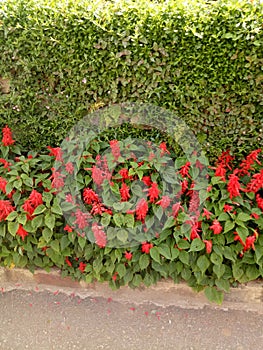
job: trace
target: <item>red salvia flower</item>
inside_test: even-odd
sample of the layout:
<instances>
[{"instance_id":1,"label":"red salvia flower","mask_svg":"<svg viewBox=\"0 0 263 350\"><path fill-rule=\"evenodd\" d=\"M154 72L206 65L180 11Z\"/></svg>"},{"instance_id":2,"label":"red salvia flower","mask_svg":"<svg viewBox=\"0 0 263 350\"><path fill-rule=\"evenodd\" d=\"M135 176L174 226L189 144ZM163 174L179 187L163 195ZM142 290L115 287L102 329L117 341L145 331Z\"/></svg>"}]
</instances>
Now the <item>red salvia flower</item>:
<instances>
[{"instance_id":1,"label":"red salvia flower","mask_svg":"<svg viewBox=\"0 0 263 350\"><path fill-rule=\"evenodd\" d=\"M72 267L72 264L68 257L66 257L65 260L66 264L70 267Z\"/></svg>"},{"instance_id":2,"label":"red salvia flower","mask_svg":"<svg viewBox=\"0 0 263 350\"><path fill-rule=\"evenodd\" d=\"M3 164L4 168L8 170L9 171L10 171L10 167L8 166L13 165L4 159L2 158L0 158L0 163Z\"/></svg>"},{"instance_id":3,"label":"red salvia flower","mask_svg":"<svg viewBox=\"0 0 263 350\"><path fill-rule=\"evenodd\" d=\"M10 146L14 144L15 140L12 139L12 133L9 127L6 125L2 130L3 135L2 140L3 147L4 146Z\"/></svg>"},{"instance_id":4,"label":"red salvia flower","mask_svg":"<svg viewBox=\"0 0 263 350\"><path fill-rule=\"evenodd\" d=\"M192 213L196 213L194 214L198 217L200 215L199 208L200 203L199 192L197 191L193 191L192 194L191 199L189 205L189 212Z\"/></svg>"},{"instance_id":5,"label":"red salvia flower","mask_svg":"<svg viewBox=\"0 0 263 350\"><path fill-rule=\"evenodd\" d=\"M62 149L59 147L53 148L49 146L46 147L50 150L50 151L49 155L52 156L54 156L56 161L61 161L61 162L63 161L62 156L63 152L62 154Z\"/></svg>"},{"instance_id":6,"label":"red salvia flower","mask_svg":"<svg viewBox=\"0 0 263 350\"><path fill-rule=\"evenodd\" d=\"M121 175L123 180L128 179L129 179L129 175L128 174L129 172L127 168L123 168L117 172Z\"/></svg>"},{"instance_id":7,"label":"red salvia flower","mask_svg":"<svg viewBox=\"0 0 263 350\"><path fill-rule=\"evenodd\" d=\"M225 212L229 212L233 210L233 206L226 204L225 204L223 208L224 213Z\"/></svg>"},{"instance_id":8,"label":"red salvia flower","mask_svg":"<svg viewBox=\"0 0 263 350\"><path fill-rule=\"evenodd\" d=\"M95 241L95 242L100 248L104 248L106 246L107 242L107 238L105 232L104 232L102 227L100 226L95 222L92 225L92 230L94 235Z\"/></svg>"},{"instance_id":9,"label":"red salvia flower","mask_svg":"<svg viewBox=\"0 0 263 350\"><path fill-rule=\"evenodd\" d=\"M27 220L32 220L33 218L33 214L35 209L29 201L28 199L27 199L22 206L22 208L27 214Z\"/></svg>"},{"instance_id":10,"label":"red salvia flower","mask_svg":"<svg viewBox=\"0 0 263 350\"><path fill-rule=\"evenodd\" d=\"M226 170L224 165L222 164L220 164L216 167L215 172L215 176L220 177L221 177L221 180L225 182L226 180Z\"/></svg>"},{"instance_id":11,"label":"red salvia flower","mask_svg":"<svg viewBox=\"0 0 263 350\"><path fill-rule=\"evenodd\" d=\"M197 238L200 239L200 235L199 234L201 230L200 231L201 223L195 220L188 220L190 221L186 221L186 223L190 224L191 228L190 239L193 240Z\"/></svg>"},{"instance_id":12,"label":"red salvia flower","mask_svg":"<svg viewBox=\"0 0 263 350\"><path fill-rule=\"evenodd\" d=\"M74 202L73 198L71 194L66 194L65 199L65 201L69 203L74 204Z\"/></svg>"},{"instance_id":13,"label":"red salvia flower","mask_svg":"<svg viewBox=\"0 0 263 350\"><path fill-rule=\"evenodd\" d=\"M259 195L261 194L256 194L256 201L259 209L260 208L263 212L263 198Z\"/></svg>"},{"instance_id":14,"label":"red salvia flower","mask_svg":"<svg viewBox=\"0 0 263 350\"><path fill-rule=\"evenodd\" d=\"M67 172L67 173L72 174L74 173L74 167L72 163L73 162L68 162L65 167L65 168Z\"/></svg>"},{"instance_id":15,"label":"red salvia flower","mask_svg":"<svg viewBox=\"0 0 263 350\"><path fill-rule=\"evenodd\" d=\"M246 238L246 240L244 248L244 252L252 248L255 252L255 246L254 244L256 240L256 236L257 237L255 233L253 236L250 236Z\"/></svg>"},{"instance_id":16,"label":"red salvia flower","mask_svg":"<svg viewBox=\"0 0 263 350\"><path fill-rule=\"evenodd\" d=\"M148 211L148 205L145 199L143 197L138 203L136 207L136 214L137 220L141 220L143 223L144 221Z\"/></svg>"},{"instance_id":17,"label":"red salvia flower","mask_svg":"<svg viewBox=\"0 0 263 350\"><path fill-rule=\"evenodd\" d=\"M64 228L64 230L70 233L73 232L72 226L71 228L69 225L66 225Z\"/></svg>"},{"instance_id":18,"label":"red salvia flower","mask_svg":"<svg viewBox=\"0 0 263 350\"><path fill-rule=\"evenodd\" d=\"M149 176L143 176L142 179L143 183L147 186L151 186L152 182L151 177Z\"/></svg>"},{"instance_id":19,"label":"red salvia flower","mask_svg":"<svg viewBox=\"0 0 263 350\"><path fill-rule=\"evenodd\" d=\"M97 184L99 186L102 184L105 178L105 175L103 171L99 168L95 166L93 166L92 169L92 178L95 184Z\"/></svg>"},{"instance_id":20,"label":"red salvia flower","mask_svg":"<svg viewBox=\"0 0 263 350\"><path fill-rule=\"evenodd\" d=\"M37 191L34 189L33 189L30 195L28 200L31 205L35 208L40 205L43 204L42 194Z\"/></svg>"},{"instance_id":21,"label":"red salvia flower","mask_svg":"<svg viewBox=\"0 0 263 350\"><path fill-rule=\"evenodd\" d=\"M212 249L212 240L203 240L204 244L205 242L206 249L206 253L209 254L211 253Z\"/></svg>"},{"instance_id":22,"label":"red salvia flower","mask_svg":"<svg viewBox=\"0 0 263 350\"><path fill-rule=\"evenodd\" d=\"M130 261L132 258L133 254L131 252L127 252L126 250L125 255L126 260Z\"/></svg>"},{"instance_id":23,"label":"red salvia flower","mask_svg":"<svg viewBox=\"0 0 263 350\"><path fill-rule=\"evenodd\" d=\"M205 208L203 210L202 217L206 217L207 220L209 220L211 216L212 215L214 215Z\"/></svg>"},{"instance_id":24,"label":"red salvia flower","mask_svg":"<svg viewBox=\"0 0 263 350\"><path fill-rule=\"evenodd\" d=\"M157 203L156 201L156 204L161 206L164 209L168 208L170 206L171 200L169 196L162 196L161 201L160 199Z\"/></svg>"},{"instance_id":25,"label":"red salvia flower","mask_svg":"<svg viewBox=\"0 0 263 350\"><path fill-rule=\"evenodd\" d=\"M86 265L88 265L82 262L80 262L79 265L78 269L79 269L81 273L84 273L85 271Z\"/></svg>"},{"instance_id":26,"label":"red salvia flower","mask_svg":"<svg viewBox=\"0 0 263 350\"><path fill-rule=\"evenodd\" d=\"M234 238L235 241L239 241L244 247L245 245L245 244L241 238L235 230L234 235L235 235Z\"/></svg>"},{"instance_id":27,"label":"red salvia flower","mask_svg":"<svg viewBox=\"0 0 263 350\"><path fill-rule=\"evenodd\" d=\"M94 203L94 202L97 203L100 201L98 196L93 190L89 188L85 188L83 191L83 195L84 201L87 205L90 205Z\"/></svg>"},{"instance_id":28,"label":"red salvia flower","mask_svg":"<svg viewBox=\"0 0 263 350\"><path fill-rule=\"evenodd\" d=\"M65 175L63 175L59 172L55 170L55 168L50 169L52 170L52 174L50 178L48 179L52 179L51 185L53 189L54 188L57 189L65 187L64 186L64 182L63 177L65 177Z\"/></svg>"},{"instance_id":29,"label":"red salvia flower","mask_svg":"<svg viewBox=\"0 0 263 350\"><path fill-rule=\"evenodd\" d=\"M252 151L246 158L246 159L242 161L238 170L238 174L241 176L243 176L249 174L249 171L252 170L252 166L255 162L260 165L261 164L258 159L258 156L261 151L261 149L259 149Z\"/></svg>"},{"instance_id":30,"label":"red salvia flower","mask_svg":"<svg viewBox=\"0 0 263 350\"><path fill-rule=\"evenodd\" d=\"M162 142L159 146L159 147L161 151L161 155L162 157L165 153L170 154L170 152L168 150L165 142Z\"/></svg>"},{"instance_id":31,"label":"red salvia flower","mask_svg":"<svg viewBox=\"0 0 263 350\"><path fill-rule=\"evenodd\" d=\"M222 227L219 221L215 219L214 221L213 219L213 223L210 227L211 231L212 229L214 234L219 234L221 233L223 228Z\"/></svg>"},{"instance_id":32,"label":"red salvia flower","mask_svg":"<svg viewBox=\"0 0 263 350\"><path fill-rule=\"evenodd\" d=\"M181 204L180 202L173 204L172 209L172 215L175 219L177 217L180 210L180 208L183 212L184 210L184 209Z\"/></svg>"},{"instance_id":33,"label":"red salvia flower","mask_svg":"<svg viewBox=\"0 0 263 350\"><path fill-rule=\"evenodd\" d=\"M252 212L251 215L251 217L255 219L256 220L257 220L261 217L256 213Z\"/></svg>"},{"instance_id":34,"label":"red salvia flower","mask_svg":"<svg viewBox=\"0 0 263 350\"><path fill-rule=\"evenodd\" d=\"M91 212L90 211L91 215L102 215L103 211L104 211L104 207L103 204L102 204L98 202L93 202Z\"/></svg>"},{"instance_id":35,"label":"red salvia flower","mask_svg":"<svg viewBox=\"0 0 263 350\"><path fill-rule=\"evenodd\" d=\"M112 153L114 157L114 160L117 161L118 161L118 159L121 155L120 151L119 142L117 140L113 140L109 142Z\"/></svg>"},{"instance_id":36,"label":"red salvia flower","mask_svg":"<svg viewBox=\"0 0 263 350\"><path fill-rule=\"evenodd\" d=\"M77 209L76 214L75 212L76 221L75 221L80 229L83 229L88 226L88 222L87 219L88 215L87 213L83 213L80 209Z\"/></svg>"},{"instance_id":37,"label":"red salvia flower","mask_svg":"<svg viewBox=\"0 0 263 350\"><path fill-rule=\"evenodd\" d=\"M187 179L184 179L181 183L181 193L183 194L187 191L188 187L188 183Z\"/></svg>"},{"instance_id":38,"label":"red salvia flower","mask_svg":"<svg viewBox=\"0 0 263 350\"><path fill-rule=\"evenodd\" d=\"M229 180L227 185L227 189L229 193L230 197L231 200L233 197L240 196L241 185L240 187L240 185L238 176L234 173L229 176Z\"/></svg>"},{"instance_id":39,"label":"red salvia flower","mask_svg":"<svg viewBox=\"0 0 263 350\"><path fill-rule=\"evenodd\" d=\"M256 193L262 186L263 188L263 168L260 172L260 173L255 174L252 176L252 180L247 184L246 191L248 192L252 192Z\"/></svg>"},{"instance_id":40,"label":"red salvia flower","mask_svg":"<svg viewBox=\"0 0 263 350\"><path fill-rule=\"evenodd\" d=\"M0 176L0 189L5 195L6 193L6 187L7 183L8 183L6 179L5 179Z\"/></svg>"},{"instance_id":41,"label":"red salvia flower","mask_svg":"<svg viewBox=\"0 0 263 350\"><path fill-rule=\"evenodd\" d=\"M153 248L153 244L152 243L144 242L143 241L141 249L143 253L149 254L150 253L150 249Z\"/></svg>"},{"instance_id":42,"label":"red salvia flower","mask_svg":"<svg viewBox=\"0 0 263 350\"><path fill-rule=\"evenodd\" d=\"M130 197L129 190L130 190L128 186L127 187L126 183L122 183L122 185L120 189L119 190L121 197L121 201L128 201L128 200Z\"/></svg>"},{"instance_id":43,"label":"red salvia flower","mask_svg":"<svg viewBox=\"0 0 263 350\"><path fill-rule=\"evenodd\" d=\"M148 195L150 198L150 202L152 203L157 199L158 199L160 191L158 188L158 184L155 182L154 181L151 185L151 187L146 191L148 191Z\"/></svg>"},{"instance_id":44,"label":"red salvia flower","mask_svg":"<svg viewBox=\"0 0 263 350\"><path fill-rule=\"evenodd\" d=\"M186 162L186 164L180 168L179 173L180 173L182 177L190 177L189 172L191 164L190 162Z\"/></svg>"},{"instance_id":45,"label":"red salvia flower","mask_svg":"<svg viewBox=\"0 0 263 350\"><path fill-rule=\"evenodd\" d=\"M0 221L5 220L9 214L15 210L15 208L14 208L9 200L0 200Z\"/></svg>"},{"instance_id":46,"label":"red salvia flower","mask_svg":"<svg viewBox=\"0 0 263 350\"><path fill-rule=\"evenodd\" d=\"M22 239L24 242L25 237L29 235L27 231L25 230L21 224L20 224L18 229L17 231L17 235L19 235Z\"/></svg>"}]
</instances>

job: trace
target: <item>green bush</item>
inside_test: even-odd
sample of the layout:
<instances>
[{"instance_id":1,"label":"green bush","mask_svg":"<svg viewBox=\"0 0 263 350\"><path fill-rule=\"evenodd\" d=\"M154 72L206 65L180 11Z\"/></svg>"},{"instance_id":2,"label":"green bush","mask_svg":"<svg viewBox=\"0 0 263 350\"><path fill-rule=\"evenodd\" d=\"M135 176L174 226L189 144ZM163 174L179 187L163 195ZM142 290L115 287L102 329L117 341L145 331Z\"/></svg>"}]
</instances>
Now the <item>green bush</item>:
<instances>
[{"instance_id":1,"label":"green bush","mask_svg":"<svg viewBox=\"0 0 263 350\"><path fill-rule=\"evenodd\" d=\"M262 141L263 83L263 36L262 31L263 5L256 1L214 1L208 3L204 1L167 1L163 2L143 1L104 1L98 2L86 1L59 1L7 0L0 3L0 81L2 93L0 97L0 127L8 123L25 149L41 150L47 145L58 146L72 126L91 111L100 107L127 101L138 101L152 103L170 110L190 126L210 156L214 157L229 146L236 154L246 153L258 147Z\"/></svg>"},{"instance_id":2,"label":"green bush","mask_svg":"<svg viewBox=\"0 0 263 350\"><path fill-rule=\"evenodd\" d=\"M148 286L163 278L171 278L176 284L183 280L197 291L204 290L210 300L221 304L224 292L228 292L230 287L263 277L263 237L261 233L263 228L263 198L262 194L263 180L263 169L259 159L262 155L260 149L252 151L237 167L233 166L233 156L227 151L220 156L214 168L209 167L205 157L194 150L186 157L174 157L164 142L155 147L153 142L137 143L133 138L122 141L99 142L95 139L82 149L74 138L69 138L64 148L51 148L44 154L30 153L22 156L18 145L14 142L9 128L5 126L0 156L0 265L8 267L25 267L33 271L37 268L49 269L53 266L58 267L64 276L91 281L108 281L112 288L123 286L138 287L142 284ZM91 131L87 138L94 136Z\"/></svg>"}]
</instances>

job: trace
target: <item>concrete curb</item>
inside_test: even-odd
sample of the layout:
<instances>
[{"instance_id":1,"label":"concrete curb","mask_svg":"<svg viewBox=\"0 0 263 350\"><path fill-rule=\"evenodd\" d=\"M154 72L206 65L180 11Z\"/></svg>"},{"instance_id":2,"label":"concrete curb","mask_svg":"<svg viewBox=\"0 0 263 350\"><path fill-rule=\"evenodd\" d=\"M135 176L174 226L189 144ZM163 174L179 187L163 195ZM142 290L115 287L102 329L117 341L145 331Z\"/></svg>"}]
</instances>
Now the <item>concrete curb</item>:
<instances>
[{"instance_id":1,"label":"concrete curb","mask_svg":"<svg viewBox=\"0 0 263 350\"><path fill-rule=\"evenodd\" d=\"M169 280L164 280L159 282L155 285L148 288L145 287L134 289L125 286L114 292L108 285L108 283L99 283L99 282L88 284L82 281L73 281L70 277L62 278L59 271L54 269L49 273L43 270L36 270L33 275L29 270L16 268L10 269L0 267L0 287L2 292L9 291L16 289L31 290L45 290L53 292L58 291L67 294L73 293L81 298L91 297L93 298L97 297L109 298L124 303L132 303L136 304L151 303L155 304L161 307L175 306L188 309L201 309L205 307L227 310L234 310L251 311L263 314L263 281L255 281L242 285L237 288L231 288L230 292L225 294L224 303L220 306L210 303L206 298L203 292L196 293L184 283L176 284Z\"/></svg>"}]
</instances>

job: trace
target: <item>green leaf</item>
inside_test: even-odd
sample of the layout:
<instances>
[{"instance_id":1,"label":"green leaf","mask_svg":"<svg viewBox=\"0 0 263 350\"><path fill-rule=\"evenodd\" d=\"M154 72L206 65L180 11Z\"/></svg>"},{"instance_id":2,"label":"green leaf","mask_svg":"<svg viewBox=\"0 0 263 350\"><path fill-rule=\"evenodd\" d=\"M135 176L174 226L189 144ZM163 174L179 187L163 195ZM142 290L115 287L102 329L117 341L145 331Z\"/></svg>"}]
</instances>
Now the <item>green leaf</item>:
<instances>
[{"instance_id":1,"label":"green leaf","mask_svg":"<svg viewBox=\"0 0 263 350\"><path fill-rule=\"evenodd\" d=\"M84 237L78 236L78 243L81 249L83 250L87 242L87 241L86 237Z\"/></svg>"},{"instance_id":2,"label":"green leaf","mask_svg":"<svg viewBox=\"0 0 263 350\"><path fill-rule=\"evenodd\" d=\"M113 219L117 227L121 227L124 223L124 216L122 214L118 213L113 215Z\"/></svg>"},{"instance_id":3,"label":"green leaf","mask_svg":"<svg viewBox=\"0 0 263 350\"><path fill-rule=\"evenodd\" d=\"M137 274L135 274L133 278L131 283L132 283L133 286L138 287L140 286L142 282L142 278L141 275Z\"/></svg>"},{"instance_id":4,"label":"green leaf","mask_svg":"<svg viewBox=\"0 0 263 350\"><path fill-rule=\"evenodd\" d=\"M27 215L24 213L20 213L22 214L19 214L17 219L18 223L23 224L21 225L25 225L27 221Z\"/></svg>"},{"instance_id":5,"label":"green leaf","mask_svg":"<svg viewBox=\"0 0 263 350\"><path fill-rule=\"evenodd\" d=\"M148 254L143 254L140 256L139 263L140 269L143 270L147 268L150 262L150 259Z\"/></svg>"},{"instance_id":6,"label":"green leaf","mask_svg":"<svg viewBox=\"0 0 263 350\"><path fill-rule=\"evenodd\" d=\"M124 229L120 230L118 230L117 235L117 237L121 242L126 243L128 239L128 232Z\"/></svg>"},{"instance_id":7,"label":"green leaf","mask_svg":"<svg viewBox=\"0 0 263 350\"><path fill-rule=\"evenodd\" d=\"M52 241L50 245L51 247L56 253L60 253L60 245L59 240L56 239Z\"/></svg>"},{"instance_id":8,"label":"green leaf","mask_svg":"<svg viewBox=\"0 0 263 350\"><path fill-rule=\"evenodd\" d=\"M66 235L62 236L62 237L60 241L61 251L62 251L67 247L69 246L71 242L69 240L67 235Z\"/></svg>"},{"instance_id":9,"label":"green leaf","mask_svg":"<svg viewBox=\"0 0 263 350\"><path fill-rule=\"evenodd\" d=\"M243 276L244 272L240 265L236 264L235 263L232 267L233 275L235 279L236 280L238 281Z\"/></svg>"},{"instance_id":10,"label":"green leaf","mask_svg":"<svg viewBox=\"0 0 263 350\"><path fill-rule=\"evenodd\" d=\"M213 267L213 271L216 275L219 280L224 274L225 272L225 265L223 264L219 265L214 265Z\"/></svg>"},{"instance_id":11,"label":"green leaf","mask_svg":"<svg viewBox=\"0 0 263 350\"><path fill-rule=\"evenodd\" d=\"M201 239L197 238L195 239L194 239L191 243L189 252L194 251L200 251L204 249L205 249L205 245Z\"/></svg>"},{"instance_id":12,"label":"green leaf","mask_svg":"<svg viewBox=\"0 0 263 350\"><path fill-rule=\"evenodd\" d=\"M223 279L219 279L215 281L217 287L221 290L226 291L224 292L229 292L230 290L230 284L228 280Z\"/></svg>"},{"instance_id":13,"label":"green leaf","mask_svg":"<svg viewBox=\"0 0 263 350\"><path fill-rule=\"evenodd\" d=\"M180 251L179 254L179 260L183 263L187 265L189 265L189 253L185 251Z\"/></svg>"},{"instance_id":14,"label":"green leaf","mask_svg":"<svg viewBox=\"0 0 263 350\"><path fill-rule=\"evenodd\" d=\"M211 287L209 286L205 288L205 294L209 301L217 303L219 305L221 305L223 301L224 297L224 296L223 292L219 291L214 287Z\"/></svg>"},{"instance_id":15,"label":"green leaf","mask_svg":"<svg viewBox=\"0 0 263 350\"><path fill-rule=\"evenodd\" d=\"M101 221L101 225L104 227L108 227L110 223L111 219L111 215L107 213L103 213L102 216Z\"/></svg>"},{"instance_id":16,"label":"green leaf","mask_svg":"<svg viewBox=\"0 0 263 350\"><path fill-rule=\"evenodd\" d=\"M260 271L258 269L255 265L251 265L249 266L248 266L245 273L246 273L246 275L250 281L256 280L260 275Z\"/></svg>"},{"instance_id":17,"label":"green leaf","mask_svg":"<svg viewBox=\"0 0 263 350\"><path fill-rule=\"evenodd\" d=\"M53 229L55 225L55 216L49 212L45 215L45 216L44 220L45 224L49 229L53 230Z\"/></svg>"},{"instance_id":18,"label":"green leaf","mask_svg":"<svg viewBox=\"0 0 263 350\"><path fill-rule=\"evenodd\" d=\"M204 274L206 270L207 270L210 265L210 262L208 258L204 255L200 256L197 260L197 265L201 271L202 273L203 274Z\"/></svg>"},{"instance_id":19,"label":"green leaf","mask_svg":"<svg viewBox=\"0 0 263 350\"><path fill-rule=\"evenodd\" d=\"M249 214L241 212L241 213L238 214L237 219L243 222L245 222L251 220L251 218Z\"/></svg>"},{"instance_id":20,"label":"green leaf","mask_svg":"<svg viewBox=\"0 0 263 350\"><path fill-rule=\"evenodd\" d=\"M212 252L211 256L210 254L210 259L213 264L216 265L221 265L223 261L223 257L219 255L214 252Z\"/></svg>"},{"instance_id":21,"label":"green leaf","mask_svg":"<svg viewBox=\"0 0 263 350\"><path fill-rule=\"evenodd\" d=\"M180 249L188 249L190 247L190 243L186 240L182 239L180 239L177 244L177 247Z\"/></svg>"},{"instance_id":22,"label":"green leaf","mask_svg":"<svg viewBox=\"0 0 263 350\"><path fill-rule=\"evenodd\" d=\"M18 214L16 211L11 212L7 217L6 220L8 221L12 221L17 218Z\"/></svg>"},{"instance_id":23,"label":"green leaf","mask_svg":"<svg viewBox=\"0 0 263 350\"><path fill-rule=\"evenodd\" d=\"M245 242L247 237L249 234L249 232L247 228L245 227L240 227L240 226L236 228L236 230L238 234L242 240L244 242Z\"/></svg>"},{"instance_id":24,"label":"green leaf","mask_svg":"<svg viewBox=\"0 0 263 350\"><path fill-rule=\"evenodd\" d=\"M218 218L218 221L228 221L229 219L229 215L226 213L224 212L220 214Z\"/></svg>"},{"instance_id":25,"label":"green leaf","mask_svg":"<svg viewBox=\"0 0 263 350\"><path fill-rule=\"evenodd\" d=\"M8 231L12 236L15 236L17 232L19 227L19 223L17 222L8 222L8 227L7 225Z\"/></svg>"},{"instance_id":26,"label":"green leaf","mask_svg":"<svg viewBox=\"0 0 263 350\"><path fill-rule=\"evenodd\" d=\"M133 228L134 226L135 221L134 219L134 215L132 214L129 214L125 215L125 223L128 228Z\"/></svg>"},{"instance_id":27,"label":"green leaf","mask_svg":"<svg viewBox=\"0 0 263 350\"><path fill-rule=\"evenodd\" d=\"M159 247L154 247L150 249L150 255L152 259L160 264L161 263L160 258L160 254L158 248Z\"/></svg>"},{"instance_id":28,"label":"green leaf","mask_svg":"<svg viewBox=\"0 0 263 350\"><path fill-rule=\"evenodd\" d=\"M120 278L121 278L125 276L126 272L126 268L124 264L119 264L116 269L116 273L117 271Z\"/></svg>"},{"instance_id":29,"label":"green leaf","mask_svg":"<svg viewBox=\"0 0 263 350\"><path fill-rule=\"evenodd\" d=\"M58 205L60 204L54 203L52 207L51 205L51 212L58 215L62 216L63 214L63 213L60 206Z\"/></svg>"},{"instance_id":30,"label":"green leaf","mask_svg":"<svg viewBox=\"0 0 263 350\"><path fill-rule=\"evenodd\" d=\"M46 242L46 243L50 243L48 242L50 241L53 234L52 230L51 230L48 228L44 228L42 232L42 235Z\"/></svg>"},{"instance_id":31,"label":"green leaf","mask_svg":"<svg viewBox=\"0 0 263 350\"><path fill-rule=\"evenodd\" d=\"M164 243L159 246L158 247L159 253L166 258L166 259L171 260L172 257L170 247L166 244Z\"/></svg>"},{"instance_id":32,"label":"green leaf","mask_svg":"<svg viewBox=\"0 0 263 350\"><path fill-rule=\"evenodd\" d=\"M232 221L229 220L225 222L224 231L224 233L226 233L230 231L235 227L235 223Z\"/></svg>"},{"instance_id":33,"label":"green leaf","mask_svg":"<svg viewBox=\"0 0 263 350\"><path fill-rule=\"evenodd\" d=\"M32 226L32 228L36 229L40 227L43 223L43 215L39 215L39 216L34 217L31 222Z\"/></svg>"}]
</instances>

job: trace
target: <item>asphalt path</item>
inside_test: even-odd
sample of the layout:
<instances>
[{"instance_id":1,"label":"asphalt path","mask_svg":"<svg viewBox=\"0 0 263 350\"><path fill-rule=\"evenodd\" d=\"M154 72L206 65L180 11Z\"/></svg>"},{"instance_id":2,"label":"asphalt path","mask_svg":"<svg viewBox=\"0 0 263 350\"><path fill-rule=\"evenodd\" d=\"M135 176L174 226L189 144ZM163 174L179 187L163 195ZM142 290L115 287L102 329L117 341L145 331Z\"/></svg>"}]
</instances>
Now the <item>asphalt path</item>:
<instances>
[{"instance_id":1,"label":"asphalt path","mask_svg":"<svg viewBox=\"0 0 263 350\"><path fill-rule=\"evenodd\" d=\"M98 349L121 350L127 349L178 350L261 350L263 346L263 316L256 312L218 309L206 306L201 309L187 309L172 305L158 306L152 303L144 302L135 304L102 297L96 298L89 297L81 298L73 293L66 294L58 290L52 292L40 289L37 287L33 290L24 290L0 291L0 350L49 350L54 349L73 350L93 350Z\"/></svg>"}]
</instances>

